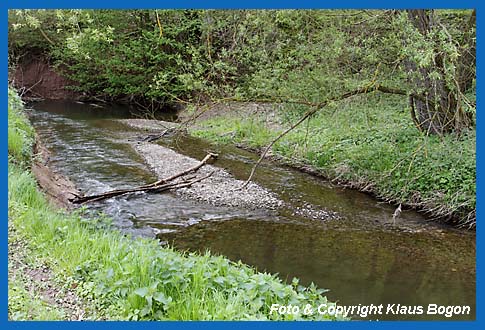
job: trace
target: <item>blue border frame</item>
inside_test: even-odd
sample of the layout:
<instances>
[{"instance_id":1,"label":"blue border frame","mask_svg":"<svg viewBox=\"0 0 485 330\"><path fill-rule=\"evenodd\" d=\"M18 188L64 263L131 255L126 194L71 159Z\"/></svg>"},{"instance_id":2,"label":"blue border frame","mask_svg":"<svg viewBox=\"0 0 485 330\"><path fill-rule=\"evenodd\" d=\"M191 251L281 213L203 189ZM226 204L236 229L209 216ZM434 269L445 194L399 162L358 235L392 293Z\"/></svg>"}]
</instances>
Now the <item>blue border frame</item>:
<instances>
[{"instance_id":1,"label":"blue border frame","mask_svg":"<svg viewBox=\"0 0 485 330\"><path fill-rule=\"evenodd\" d=\"M86 9L90 8L97 9L123 9L146 8L176 8L209 9L213 8L224 9L234 9L238 8L253 9L261 9L270 8L274 9L295 8L307 9L312 8L343 9L346 8L387 9L422 8L478 8L480 2L477 0L464 0L460 1L446 0L441 1L437 0L420 1L416 0L401 1L371 0L360 1L356 0L342 0L338 4L332 3L326 3L321 0L302 0L298 1L284 0L244 0L229 1L215 0L185 0L171 1L141 0L136 2L127 0L115 1L117 0L106 0L102 1L92 0L73 0L69 1L55 0L45 0L41 1L31 0L6 0L7 3L2 3L2 7L14 9L19 8L25 8L36 9L45 8L60 9L67 8Z\"/></svg>"},{"instance_id":2,"label":"blue border frame","mask_svg":"<svg viewBox=\"0 0 485 330\"><path fill-rule=\"evenodd\" d=\"M477 79L481 81L481 70L482 62L480 54L483 49L481 38L483 21L480 2L468 0L456 1L447 0L439 1L388 1L378 0L372 1L345 0L338 3L327 3L316 0L303 0L297 1L279 0L254 1L256 0L236 1L208 0L204 1L190 0L167 1L141 0L135 1L117 0L47 0L43 1L27 0L0 0L1 34L1 47L4 60L0 71L4 78L0 82L4 98L2 99L1 146L4 157L0 163L2 187L0 191L2 210L2 238L1 253L5 258L2 276L2 305L0 326L7 329L16 328L39 327L49 329L59 329L66 326L65 322L7 322L8 286L6 257L8 253L7 244L8 193L7 124L7 100L8 50L8 30L7 25L8 9L35 8L49 8L53 9L72 8L126 9L133 8L188 8L207 9L214 8L225 9L246 8L250 9L317 8L339 9L348 8L361 8L374 9L393 8L397 9L412 8L477 8ZM67 326L77 329L89 327L134 329L157 328L177 329L182 328L195 329L221 328L247 329L268 328L277 329L316 329L321 327L394 329L401 328L417 329L432 328L446 329L467 328L485 328L483 316L483 302L480 267L482 256L480 245L477 250L477 271L476 296L477 302L476 321L411 321L357 322L322 323L318 322L158 322L70 322ZM482 163L483 153L479 147L477 153L477 218L482 216ZM477 111L477 147L485 141L485 136L482 132L484 123L481 113ZM481 84L477 84L478 95L483 95L484 89ZM477 225L477 243L482 235ZM477 97L478 107L482 104L481 97Z\"/></svg>"}]
</instances>

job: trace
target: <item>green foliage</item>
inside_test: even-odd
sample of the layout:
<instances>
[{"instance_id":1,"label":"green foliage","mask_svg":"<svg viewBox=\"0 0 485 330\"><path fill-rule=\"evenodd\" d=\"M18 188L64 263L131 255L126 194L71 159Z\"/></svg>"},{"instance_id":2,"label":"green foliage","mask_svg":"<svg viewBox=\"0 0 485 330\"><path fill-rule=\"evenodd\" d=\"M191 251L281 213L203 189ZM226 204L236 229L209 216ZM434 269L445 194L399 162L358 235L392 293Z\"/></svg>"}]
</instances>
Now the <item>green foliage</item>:
<instances>
[{"instance_id":1,"label":"green foliage","mask_svg":"<svg viewBox=\"0 0 485 330\"><path fill-rule=\"evenodd\" d=\"M409 21L407 12L401 12L393 23L396 28L399 29L398 37L405 41L401 48L401 58L407 58L416 63L418 68L423 69L428 69L431 80L445 79L447 87L452 91L458 92L457 72L459 65L459 61L462 56L463 47L471 47L465 43L470 43L473 39L467 40L468 32L471 29L474 34L474 26L468 27L471 11L467 10L461 11L435 11L429 14L435 22L430 26L428 34L422 33L414 26ZM443 62L443 66L444 72L438 72L437 65L437 61Z\"/></svg>"},{"instance_id":2,"label":"green foliage","mask_svg":"<svg viewBox=\"0 0 485 330\"><path fill-rule=\"evenodd\" d=\"M34 141L34 131L24 114L22 113L23 105L21 99L14 90L9 88L8 91L8 150L9 158L25 165L29 165L32 155L32 149Z\"/></svg>"},{"instance_id":3,"label":"green foliage","mask_svg":"<svg viewBox=\"0 0 485 330\"><path fill-rule=\"evenodd\" d=\"M76 83L74 88L89 95L115 99L125 97L148 106L184 100L198 100L202 95L214 98L233 96L248 99L266 97L320 101L371 81L405 86L409 91L407 71L402 65L404 58L415 59L422 66L429 66L435 57L435 49L440 49L445 61L447 83L455 84L451 79L457 75L457 62L467 45L466 18L470 16L470 11L436 11L444 28L435 30L428 36L420 35L408 21L404 11L385 10L136 10L14 10L9 13L10 53L21 53L33 45L42 45L43 52L54 58L60 69Z\"/></svg>"},{"instance_id":4,"label":"green foliage","mask_svg":"<svg viewBox=\"0 0 485 330\"><path fill-rule=\"evenodd\" d=\"M59 59L59 64L67 65L69 77L78 83L77 89L87 93L104 95L112 97L128 95L139 100L156 100L160 102L171 100L181 95L189 95L197 90L197 84L193 79L194 72L189 60L195 55L193 49L185 43L193 38L191 28L192 22L188 22L182 12L171 16L160 14L162 21L166 24L164 17L170 18L173 25L163 29L163 36L153 25L149 28L144 20L153 19L153 14L146 12L135 12L130 14L122 11L106 12L100 13L94 11L90 13L95 23L66 39L66 43L57 48L54 52L55 57Z\"/></svg>"},{"instance_id":5,"label":"green foliage","mask_svg":"<svg viewBox=\"0 0 485 330\"><path fill-rule=\"evenodd\" d=\"M196 91L216 92L219 88L236 87L241 91L253 88L252 75L260 79L267 75L266 85L295 69L307 71L323 67L334 74L336 66L344 72L360 72L379 63L381 51L373 45L382 46L388 41L382 32L386 21L380 20L387 12L342 11L337 14L332 11L315 10L311 11L281 10L249 11L245 10L217 11L202 11L174 10L152 11L130 10L100 11L84 10L26 11L10 11L10 49L17 50L36 44L42 45L61 63L69 65L68 75L78 83L77 89L93 93L101 93L112 96L121 95L145 96L149 98L187 96ZM55 44L50 45L40 32L41 28ZM351 30L347 26L357 27Z\"/></svg>"},{"instance_id":6,"label":"green foliage","mask_svg":"<svg viewBox=\"0 0 485 330\"><path fill-rule=\"evenodd\" d=\"M264 122L261 118L248 118L244 119L235 117L221 119L217 118L208 120L204 122L204 129L196 131L197 136L220 142L228 143L230 142L241 143L255 147L262 147L269 143L272 137L275 137L275 132L265 129Z\"/></svg>"}]
</instances>

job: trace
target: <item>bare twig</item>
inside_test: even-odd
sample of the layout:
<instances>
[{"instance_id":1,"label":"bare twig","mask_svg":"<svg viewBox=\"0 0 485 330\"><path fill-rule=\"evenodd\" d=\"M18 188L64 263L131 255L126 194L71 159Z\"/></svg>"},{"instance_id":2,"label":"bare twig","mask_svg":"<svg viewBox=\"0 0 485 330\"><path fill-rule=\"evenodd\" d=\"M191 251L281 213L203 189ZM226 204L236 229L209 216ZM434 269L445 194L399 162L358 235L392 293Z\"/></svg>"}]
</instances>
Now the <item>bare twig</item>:
<instances>
[{"instance_id":1,"label":"bare twig","mask_svg":"<svg viewBox=\"0 0 485 330\"><path fill-rule=\"evenodd\" d=\"M52 45L55 46L55 44L47 35L40 26L39 28L38 28L43 37Z\"/></svg>"}]
</instances>

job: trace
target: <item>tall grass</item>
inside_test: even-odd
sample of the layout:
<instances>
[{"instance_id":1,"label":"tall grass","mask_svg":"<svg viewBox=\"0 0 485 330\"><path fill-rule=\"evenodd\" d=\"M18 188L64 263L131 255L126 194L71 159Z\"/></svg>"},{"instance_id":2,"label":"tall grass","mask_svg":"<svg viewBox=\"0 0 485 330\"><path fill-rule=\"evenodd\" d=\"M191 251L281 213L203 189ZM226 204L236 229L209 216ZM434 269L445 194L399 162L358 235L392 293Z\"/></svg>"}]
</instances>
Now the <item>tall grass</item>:
<instances>
[{"instance_id":1,"label":"tall grass","mask_svg":"<svg viewBox=\"0 0 485 330\"><path fill-rule=\"evenodd\" d=\"M315 287L306 288L298 286L296 281L291 285L284 283L274 275L259 272L241 263L234 263L223 257L206 254L181 253L168 248L161 248L155 240L125 237L118 232L107 229L99 229L95 220L83 219L80 213L65 214L53 209L37 189L34 177L12 162L9 169L9 218L17 229L28 239L34 251L50 261L56 272L64 274L67 281L76 284L78 293L82 296L97 302L109 318L193 320L278 319L295 319L290 315L268 314L273 303L303 306L310 304L314 306L327 302L322 290Z\"/></svg>"},{"instance_id":2,"label":"tall grass","mask_svg":"<svg viewBox=\"0 0 485 330\"><path fill-rule=\"evenodd\" d=\"M154 320L288 320L304 318L309 319L343 319L342 317L313 315L289 315L269 314L272 303L297 305L303 307L307 304L314 306L322 304L333 305L321 294L325 291L314 286L306 287L299 286L296 279L290 284L284 283L274 275L259 272L241 263L236 263L220 256L213 256L208 252L204 255L178 252L170 248L161 248L155 240L128 237L105 226L105 218L91 219L84 217L82 210L69 214L53 208L37 188L35 180L30 172L18 162L19 158L25 160L23 154L12 151L8 176L9 220L15 228L29 243L32 252L47 262L67 286L76 288L77 293L98 307L107 319ZM12 111L13 120L9 122L9 131L25 125L20 112ZM32 143L32 134L20 134L21 146Z\"/></svg>"},{"instance_id":3,"label":"tall grass","mask_svg":"<svg viewBox=\"0 0 485 330\"><path fill-rule=\"evenodd\" d=\"M8 93L9 102L8 103L8 149L9 159L26 164L29 162L32 155L32 150L34 139L34 131L27 119L22 113L23 105L21 100L14 90L9 88Z\"/></svg>"}]
</instances>

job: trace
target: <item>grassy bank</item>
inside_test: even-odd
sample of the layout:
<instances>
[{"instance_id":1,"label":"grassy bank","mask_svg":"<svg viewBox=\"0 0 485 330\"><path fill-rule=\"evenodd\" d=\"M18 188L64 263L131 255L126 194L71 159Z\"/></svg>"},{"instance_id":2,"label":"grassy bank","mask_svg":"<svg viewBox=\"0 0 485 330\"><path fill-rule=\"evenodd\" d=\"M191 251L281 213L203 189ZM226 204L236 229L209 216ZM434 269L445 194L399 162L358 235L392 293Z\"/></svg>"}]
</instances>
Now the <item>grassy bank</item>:
<instances>
[{"instance_id":1,"label":"grassy bank","mask_svg":"<svg viewBox=\"0 0 485 330\"><path fill-rule=\"evenodd\" d=\"M296 279L290 284L286 284L273 275L259 272L249 266L232 262L225 258L204 254L181 253L169 248L161 248L155 240L129 237L109 228L105 219L86 219L81 210L70 213L53 208L38 189L35 180L29 170L33 132L22 112L22 105L14 92L9 91L9 183L9 243L11 255L8 260L14 260L18 241L28 249L29 258L49 268L57 286L72 291L92 309L87 317L106 319L157 320L190 320L291 319L303 317L299 316L270 314L270 308L273 303L304 306L308 303L315 306L327 302L322 290L315 287L300 287ZM19 280L23 276L17 272L16 278L9 277L9 317L16 319L61 319L66 317L60 310L48 308L47 303L29 287L28 281ZM304 318L313 319L324 318L318 314Z\"/></svg>"},{"instance_id":2,"label":"grassy bank","mask_svg":"<svg viewBox=\"0 0 485 330\"><path fill-rule=\"evenodd\" d=\"M410 119L406 97L374 94L356 97L333 104L322 110L308 122L302 124L273 146L272 153L292 163L309 165L328 178L355 188L371 192L384 199L429 212L431 216L466 227L475 227L476 182L475 177L476 165L475 130L464 132L461 136L449 135L442 138L423 134L418 131ZM284 129L297 120L307 109L297 106L276 107L272 110L251 114L241 109L233 110L229 104L226 109L198 123L191 134L220 143L232 143L254 148L263 148Z\"/></svg>"}]
</instances>

